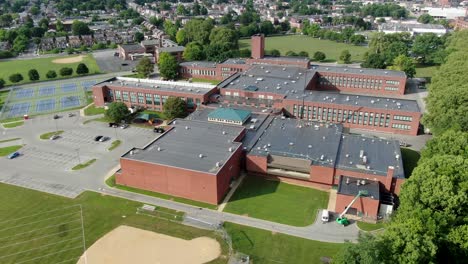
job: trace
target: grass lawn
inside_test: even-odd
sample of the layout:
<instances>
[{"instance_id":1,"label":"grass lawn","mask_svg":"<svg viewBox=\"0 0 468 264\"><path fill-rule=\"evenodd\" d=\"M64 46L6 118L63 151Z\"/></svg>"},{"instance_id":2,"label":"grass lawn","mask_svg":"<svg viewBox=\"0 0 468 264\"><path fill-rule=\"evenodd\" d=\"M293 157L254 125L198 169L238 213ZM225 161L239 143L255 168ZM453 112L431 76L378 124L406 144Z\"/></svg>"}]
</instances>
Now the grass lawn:
<instances>
[{"instance_id":1,"label":"grass lawn","mask_svg":"<svg viewBox=\"0 0 468 264\"><path fill-rule=\"evenodd\" d=\"M18 150L24 146L21 145L15 145L11 146L0 148L0 156L6 156Z\"/></svg>"},{"instance_id":2,"label":"grass lawn","mask_svg":"<svg viewBox=\"0 0 468 264\"><path fill-rule=\"evenodd\" d=\"M385 227L385 223L383 222L379 222L375 224L371 223L368 223L359 221L358 220L357 225L361 230L368 231L372 231L380 229Z\"/></svg>"},{"instance_id":3,"label":"grass lawn","mask_svg":"<svg viewBox=\"0 0 468 264\"><path fill-rule=\"evenodd\" d=\"M429 82L430 80L430 79L434 74L435 72L440 66L437 65L433 66L420 65L416 65L416 72L415 77L424 78L428 78Z\"/></svg>"},{"instance_id":4,"label":"grass lawn","mask_svg":"<svg viewBox=\"0 0 468 264\"><path fill-rule=\"evenodd\" d=\"M307 51L311 59L316 51L325 52L327 61L338 61L341 52L347 49L351 54L352 61L359 62L363 60L363 55L369 48L362 46L355 46L350 44L340 43L328 40L321 40L317 38L313 38L308 36L296 35L290 35L286 36L281 36L267 37L265 43L265 49L268 50L276 49L280 51L281 55L285 55L287 51L293 51L297 53L301 51ZM239 49L250 48L251 44L251 39L243 39L239 41Z\"/></svg>"},{"instance_id":5,"label":"grass lawn","mask_svg":"<svg viewBox=\"0 0 468 264\"><path fill-rule=\"evenodd\" d=\"M62 130L58 130L60 131L56 131L45 133L41 135L40 134L40 139L44 140L48 140L51 136L55 135L59 135L63 133L64 131Z\"/></svg>"},{"instance_id":6,"label":"grass lawn","mask_svg":"<svg viewBox=\"0 0 468 264\"><path fill-rule=\"evenodd\" d=\"M264 179L259 177L247 176L231 198L224 211L228 212L243 215L295 226L306 226L312 224L315 220L318 209L327 207L329 196L327 192L309 188Z\"/></svg>"},{"instance_id":7,"label":"grass lawn","mask_svg":"<svg viewBox=\"0 0 468 264\"><path fill-rule=\"evenodd\" d=\"M87 116L89 116L103 114L105 113L105 109L101 107L97 107L93 104L84 110L84 114Z\"/></svg>"},{"instance_id":8,"label":"grass lawn","mask_svg":"<svg viewBox=\"0 0 468 264\"><path fill-rule=\"evenodd\" d=\"M303 239L282 234L273 234L272 232L225 222L225 228L231 236L233 247L240 252L249 255L253 263L280 263L309 264L317 264L322 263L320 257L333 257L342 248L344 244L330 243L321 242Z\"/></svg>"},{"instance_id":9,"label":"grass lawn","mask_svg":"<svg viewBox=\"0 0 468 264\"><path fill-rule=\"evenodd\" d=\"M211 84L216 85L221 82L217 80L213 80L198 78L192 78L192 82L197 83L197 82L200 83L207 83Z\"/></svg>"},{"instance_id":10,"label":"grass lawn","mask_svg":"<svg viewBox=\"0 0 468 264\"><path fill-rule=\"evenodd\" d=\"M108 186L123 190L142 194L159 198L178 202L188 204L199 207L207 208L212 209L217 209L217 206L215 205L210 204L178 197L173 196L161 193L154 192L135 188L129 187L127 186L117 185L115 181L115 176L111 176L105 181Z\"/></svg>"},{"instance_id":11,"label":"grass lawn","mask_svg":"<svg viewBox=\"0 0 468 264\"><path fill-rule=\"evenodd\" d=\"M79 63L84 63L87 65L90 74L100 73L100 70L93 56L91 55L84 55L82 62L68 63L56 63L52 62L53 60L75 57L80 55L74 55L72 56L65 56L46 58L41 58L25 60L13 60L5 61L0 63L0 78L4 79L7 86L12 84L9 79L9 76L15 73L19 73L23 75L23 81L15 84L22 84L31 82L28 76L28 71L31 69L36 69L39 73L41 81L48 80L46 77L46 73L50 70L55 70L58 75L56 79L64 78L59 74L59 70L64 67L68 67L73 68L73 76L77 76L76 72L76 68Z\"/></svg>"},{"instance_id":12,"label":"grass lawn","mask_svg":"<svg viewBox=\"0 0 468 264\"><path fill-rule=\"evenodd\" d=\"M418 162L420 158L420 153L414 150L407 148L401 148L403 163L405 175L406 178L409 178L413 170L417 165Z\"/></svg>"},{"instance_id":13,"label":"grass lawn","mask_svg":"<svg viewBox=\"0 0 468 264\"><path fill-rule=\"evenodd\" d=\"M8 128L12 128L24 125L24 121L16 121L18 122L5 123L4 122L3 127Z\"/></svg>"},{"instance_id":14,"label":"grass lawn","mask_svg":"<svg viewBox=\"0 0 468 264\"><path fill-rule=\"evenodd\" d=\"M85 124L96 121L99 122L103 122L107 123L108 122L112 122L111 120L105 117L101 117L99 118L89 119L83 122L83 124Z\"/></svg>"},{"instance_id":15,"label":"grass lawn","mask_svg":"<svg viewBox=\"0 0 468 264\"><path fill-rule=\"evenodd\" d=\"M92 192L85 192L75 199L70 199L4 184L0 184L0 200L9 202L0 203L0 221L2 221L2 230L0 230L2 245L0 252L2 263L21 263L27 260L46 255L58 253L33 262L42 264L51 263L60 263L65 260L74 259L76 261L67 261L67 263L77 263L77 259L83 251L81 240L65 241L81 236L81 229L72 231L73 227L79 226L81 222L59 224L54 227L54 223L60 223L60 218L50 219L57 216L52 214L41 214L34 218L36 223L22 227L4 230L19 224L18 220L5 222L11 220L55 210L74 205L81 205L83 209L84 229L87 249L98 239L120 225L127 225L189 240L203 236L216 237L212 231L198 229L162 219L136 214L136 209L143 205L140 203ZM12 237L19 233L35 229L41 224L36 222L50 218L47 222L42 222L43 226L53 226L48 230L43 230L39 233L27 233L20 236ZM181 213L166 208L157 208L162 213L181 216ZM4 248L7 244L18 243L18 242L29 241L14 248ZM209 263L226 263L226 260L221 257ZM60 252L67 247L77 246L82 246L77 249ZM51 235L45 238L31 241L32 238L36 238L43 235ZM227 252L226 246L222 242L223 255ZM16 254L15 249L23 251L23 254ZM69 231L61 234L56 234L62 230ZM40 248L37 247L48 245L48 247ZM9 253L14 255L6 257Z\"/></svg>"},{"instance_id":16,"label":"grass lawn","mask_svg":"<svg viewBox=\"0 0 468 264\"><path fill-rule=\"evenodd\" d=\"M21 138L10 138L12 139L0 140L0 143L3 143L13 141L19 140Z\"/></svg>"},{"instance_id":17,"label":"grass lawn","mask_svg":"<svg viewBox=\"0 0 468 264\"><path fill-rule=\"evenodd\" d=\"M111 151L119 146L122 142L121 140L114 140L111 144L111 146L107 149L110 151Z\"/></svg>"},{"instance_id":18,"label":"grass lawn","mask_svg":"<svg viewBox=\"0 0 468 264\"><path fill-rule=\"evenodd\" d=\"M90 159L92 160L88 160L87 162L79 164L73 167L72 170L78 170L83 169L89 166L95 162L97 160L95 159Z\"/></svg>"}]
</instances>

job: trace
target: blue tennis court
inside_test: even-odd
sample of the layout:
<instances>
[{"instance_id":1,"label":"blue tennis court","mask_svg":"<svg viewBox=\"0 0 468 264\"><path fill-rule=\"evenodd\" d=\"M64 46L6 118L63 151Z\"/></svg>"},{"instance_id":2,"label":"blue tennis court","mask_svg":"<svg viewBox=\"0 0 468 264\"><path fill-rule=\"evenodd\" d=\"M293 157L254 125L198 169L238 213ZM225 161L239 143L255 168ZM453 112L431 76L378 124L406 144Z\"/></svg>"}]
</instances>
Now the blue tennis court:
<instances>
[{"instance_id":1,"label":"blue tennis court","mask_svg":"<svg viewBox=\"0 0 468 264\"><path fill-rule=\"evenodd\" d=\"M32 88L21 88L23 89L16 90L15 93L15 98L26 98L33 97L34 93L34 89Z\"/></svg>"},{"instance_id":2,"label":"blue tennis court","mask_svg":"<svg viewBox=\"0 0 468 264\"><path fill-rule=\"evenodd\" d=\"M62 97L61 100L61 104L62 108L67 108L80 106L80 101L79 96L68 96L66 97Z\"/></svg>"},{"instance_id":3,"label":"blue tennis court","mask_svg":"<svg viewBox=\"0 0 468 264\"><path fill-rule=\"evenodd\" d=\"M40 97L41 96L49 96L54 94L55 92L55 86L46 86L44 87L40 87L38 91Z\"/></svg>"},{"instance_id":4,"label":"blue tennis court","mask_svg":"<svg viewBox=\"0 0 468 264\"><path fill-rule=\"evenodd\" d=\"M31 104L30 102L25 102L21 103L16 103L12 105L11 106L8 115L8 117L12 117L21 116L29 113L29 111Z\"/></svg>"},{"instance_id":5,"label":"blue tennis court","mask_svg":"<svg viewBox=\"0 0 468 264\"><path fill-rule=\"evenodd\" d=\"M96 81L84 81L83 83L82 81L82 86L83 86L85 90L91 90L92 86L98 82Z\"/></svg>"},{"instance_id":6,"label":"blue tennis court","mask_svg":"<svg viewBox=\"0 0 468 264\"><path fill-rule=\"evenodd\" d=\"M64 93L76 92L78 87L77 86L75 83L65 83L67 84L62 84L61 88Z\"/></svg>"},{"instance_id":7,"label":"blue tennis court","mask_svg":"<svg viewBox=\"0 0 468 264\"><path fill-rule=\"evenodd\" d=\"M55 109L55 99L45 99L36 102L36 112L42 112L51 111Z\"/></svg>"}]
</instances>

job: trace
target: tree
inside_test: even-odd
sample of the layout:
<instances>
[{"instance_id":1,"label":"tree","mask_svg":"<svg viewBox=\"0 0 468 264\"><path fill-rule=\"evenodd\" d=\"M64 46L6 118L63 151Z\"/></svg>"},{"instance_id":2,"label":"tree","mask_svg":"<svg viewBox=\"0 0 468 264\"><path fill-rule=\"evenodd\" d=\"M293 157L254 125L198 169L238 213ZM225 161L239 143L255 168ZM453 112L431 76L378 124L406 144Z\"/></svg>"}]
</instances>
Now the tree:
<instances>
[{"instance_id":1,"label":"tree","mask_svg":"<svg viewBox=\"0 0 468 264\"><path fill-rule=\"evenodd\" d=\"M77 66L76 73L80 75L87 74L89 73L89 70L85 63L79 63Z\"/></svg>"},{"instance_id":2,"label":"tree","mask_svg":"<svg viewBox=\"0 0 468 264\"><path fill-rule=\"evenodd\" d=\"M351 63L351 55L349 51L347 50L343 50L340 55L339 59L345 64L347 64Z\"/></svg>"},{"instance_id":3,"label":"tree","mask_svg":"<svg viewBox=\"0 0 468 264\"><path fill-rule=\"evenodd\" d=\"M238 46L238 37L235 31L226 27L215 27L211 32L209 37L210 43L211 44L227 44L233 49L237 48Z\"/></svg>"},{"instance_id":4,"label":"tree","mask_svg":"<svg viewBox=\"0 0 468 264\"><path fill-rule=\"evenodd\" d=\"M416 73L415 63L414 63L413 59L410 58L404 55L400 55L395 58L393 62L393 66L388 67L393 70L404 71L409 78L413 78Z\"/></svg>"},{"instance_id":5,"label":"tree","mask_svg":"<svg viewBox=\"0 0 468 264\"><path fill-rule=\"evenodd\" d=\"M419 56L420 61L423 63L430 64L434 62L433 57L439 50L443 49L444 41L434 33L425 33L416 36L413 44L412 51L414 55Z\"/></svg>"},{"instance_id":6,"label":"tree","mask_svg":"<svg viewBox=\"0 0 468 264\"><path fill-rule=\"evenodd\" d=\"M143 57L139 62L137 66L136 65L136 70L138 74L143 76L146 78L148 78L154 71L154 66L151 62L149 58L145 57Z\"/></svg>"},{"instance_id":7,"label":"tree","mask_svg":"<svg viewBox=\"0 0 468 264\"><path fill-rule=\"evenodd\" d=\"M52 79L57 77L57 73L53 70L49 70L46 74L46 76L48 79Z\"/></svg>"},{"instance_id":8,"label":"tree","mask_svg":"<svg viewBox=\"0 0 468 264\"><path fill-rule=\"evenodd\" d=\"M137 31L136 33L135 31L134 38L136 42L140 42L144 40L144 34L140 32Z\"/></svg>"},{"instance_id":9,"label":"tree","mask_svg":"<svg viewBox=\"0 0 468 264\"><path fill-rule=\"evenodd\" d=\"M249 58L251 55L251 50L249 49L240 49L239 52L239 57L244 58Z\"/></svg>"},{"instance_id":10,"label":"tree","mask_svg":"<svg viewBox=\"0 0 468 264\"><path fill-rule=\"evenodd\" d=\"M381 69L385 68L385 61L383 56L379 54L373 53L374 54L369 54L366 59L361 65L364 68L372 68Z\"/></svg>"},{"instance_id":11,"label":"tree","mask_svg":"<svg viewBox=\"0 0 468 264\"><path fill-rule=\"evenodd\" d=\"M417 21L420 23L421 23L425 24L434 23L434 19L431 15L427 14L423 14L419 17L418 17Z\"/></svg>"},{"instance_id":12,"label":"tree","mask_svg":"<svg viewBox=\"0 0 468 264\"><path fill-rule=\"evenodd\" d=\"M0 78L0 88L3 88L5 84L5 82L3 78Z\"/></svg>"},{"instance_id":13,"label":"tree","mask_svg":"<svg viewBox=\"0 0 468 264\"><path fill-rule=\"evenodd\" d=\"M62 20L57 20L56 25L56 30L59 32L64 31L64 26L62 22L60 21Z\"/></svg>"},{"instance_id":14,"label":"tree","mask_svg":"<svg viewBox=\"0 0 468 264\"><path fill-rule=\"evenodd\" d=\"M275 29L273 25L270 21L263 21L260 25L260 32L266 35L266 36L271 34L275 32Z\"/></svg>"},{"instance_id":15,"label":"tree","mask_svg":"<svg viewBox=\"0 0 468 264\"><path fill-rule=\"evenodd\" d=\"M178 97L169 97L166 101L163 106L164 110L164 114L166 115L168 119L181 118L185 117L186 115L186 102L180 98Z\"/></svg>"},{"instance_id":16,"label":"tree","mask_svg":"<svg viewBox=\"0 0 468 264\"><path fill-rule=\"evenodd\" d=\"M34 15L35 16L39 14L40 13L40 9L36 6L32 6L29 11L31 15Z\"/></svg>"},{"instance_id":17,"label":"tree","mask_svg":"<svg viewBox=\"0 0 468 264\"><path fill-rule=\"evenodd\" d=\"M285 55L286 56L292 56L290 57L298 56L297 53L293 52L295 51L290 51L290 50L286 52Z\"/></svg>"},{"instance_id":18,"label":"tree","mask_svg":"<svg viewBox=\"0 0 468 264\"><path fill-rule=\"evenodd\" d=\"M40 77L38 71L35 69L30 69L28 73L29 78L31 81L35 81L40 79Z\"/></svg>"},{"instance_id":19,"label":"tree","mask_svg":"<svg viewBox=\"0 0 468 264\"><path fill-rule=\"evenodd\" d=\"M421 158L425 159L437 155L448 155L461 156L468 160L468 132L448 130L440 135L434 137L427 142L421 153Z\"/></svg>"},{"instance_id":20,"label":"tree","mask_svg":"<svg viewBox=\"0 0 468 264\"><path fill-rule=\"evenodd\" d=\"M16 52L23 52L27 47L29 43L29 38L23 35L18 35L14 40L12 49Z\"/></svg>"},{"instance_id":21,"label":"tree","mask_svg":"<svg viewBox=\"0 0 468 264\"><path fill-rule=\"evenodd\" d=\"M91 31L86 23L81 21L75 20L72 24L72 31L73 35L86 35L90 34Z\"/></svg>"},{"instance_id":22,"label":"tree","mask_svg":"<svg viewBox=\"0 0 468 264\"><path fill-rule=\"evenodd\" d=\"M270 51L270 55L274 57L278 57L282 55L281 54L279 50L275 49L274 49Z\"/></svg>"},{"instance_id":23,"label":"tree","mask_svg":"<svg viewBox=\"0 0 468 264\"><path fill-rule=\"evenodd\" d=\"M316 52L315 52L313 56L314 60L318 61L322 61L326 59L326 57L325 53L318 51Z\"/></svg>"},{"instance_id":24,"label":"tree","mask_svg":"<svg viewBox=\"0 0 468 264\"><path fill-rule=\"evenodd\" d=\"M65 67L61 68L59 72L61 76L69 76L73 74L73 69L68 67Z\"/></svg>"},{"instance_id":25,"label":"tree","mask_svg":"<svg viewBox=\"0 0 468 264\"><path fill-rule=\"evenodd\" d=\"M159 71L162 77L166 79L173 80L177 79L179 65L175 57L168 53L161 53L159 57L158 68L159 66Z\"/></svg>"},{"instance_id":26,"label":"tree","mask_svg":"<svg viewBox=\"0 0 468 264\"><path fill-rule=\"evenodd\" d=\"M336 256L333 260L333 263L348 264L363 264L384 263L385 256L384 252L385 246L385 242L378 237L371 234L365 233L360 233L357 243L346 242L343 248Z\"/></svg>"},{"instance_id":27,"label":"tree","mask_svg":"<svg viewBox=\"0 0 468 264\"><path fill-rule=\"evenodd\" d=\"M393 64L394 61L397 56L402 55L406 55L409 53L409 49L407 45L404 43L400 41L396 41L389 44L381 54L382 54L384 59L385 59L385 64L388 65Z\"/></svg>"},{"instance_id":28,"label":"tree","mask_svg":"<svg viewBox=\"0 0 468 264\"><path fill-rule=\"evenodd\" d=\"M42 18L39 22L38 24L39 26L40 27L46 31L49 29L49 20L46 18Z\"/></svg>"},{"instance_id":29,"label":"tree","mask_svg":"<svg viewBox=\"0 0 468 264\"><path fill-rule=\"evenodd\" d=\"M13 74L9 76L9 80L13 83L17 83L23 80L23 76L21 74L17 73Z\"/></svg>"},{"instance_id":30,"label":"tree","mask_svg":"<svg viewBox=\"0 0 468 264\"><path fill-rule=\"evenodd\" d=\"M176 42L180 45L185 45L187 44L187 40L186 33L184 29L180 29L177 31L176 38Z\"/></svg>"},{"instance_id":31,"label":"tree","mask_svg":"<svg viewBox=\"0 0 468 264\"><path fill-rule=\"evenodd\" d=\"M125 119L130 113L130 112L127 106L122 102L112 102L109 106L107 112L106 110L105 115L106 117L114 122L118 123Z\"/></svg>"},{"instance_id":32,"label":"tree","mask_svg":"<svg viewBox=\"0 0 468 264\"><path fill-rule=\"evenodd\" d=\"M187 44L183 53L183 58L188 61L192 61L203 60L205 59L205 56L202 45L200 43L196 42L191 42Z\"/></svg>"},{"instance_id":33,"label":"tree","mask_svg":"<svg viewBox=\"0 0 468 264\"><path fill-rule=\"evenodd\" d=\"M176 14L180 16L184 16L188 14L188 12L185 7L184 5L178 5L176 9Z\"/></svg>"},{"instance_id":34,"label":"tree","mask_svg":"<svg viewBox=\"0 0 468 264\"><path fill-rule=\"evenodd\" d=\"M213 22L211 19L202 20L200 19L193 19L191 20L185 24L184 29L186 32L187 42L196 41L202 44L208 44L210 35L213 28L214 27Z\"/></svg>"},{"instance_id":35,"label":"tree","mask_svg":"<svg viewBox=\"0 0 468 264\"><path fill-rule=\"evenodd\" d=\"M349 41L354 45L359 45L364 43L365 41L365 37L362 35L356 34L358 35L354 35L350 37Z\"/></svg>"},{"instance_id":36,"label":"tree","mask_svg":"<svg viewBox=\"0 0 468 264\"><path fill-rule=\"evenodd\" d=\"M305 57L309 57L309 56L308 52L304 51L300 51L298 54L298 56Z\"/></svg>"}]
</instances>

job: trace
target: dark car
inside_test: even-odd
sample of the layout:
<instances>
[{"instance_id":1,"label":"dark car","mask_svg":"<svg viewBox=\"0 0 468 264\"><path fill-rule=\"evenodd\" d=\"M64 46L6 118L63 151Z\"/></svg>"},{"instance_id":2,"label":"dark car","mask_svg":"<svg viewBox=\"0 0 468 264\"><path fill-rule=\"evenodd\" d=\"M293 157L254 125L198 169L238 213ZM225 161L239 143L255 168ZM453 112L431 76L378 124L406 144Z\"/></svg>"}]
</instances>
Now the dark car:
<instances>
[{"instance_id":1,"label":"dark car","mask_svg":"<svg viewBox=\"0 0 468 264\"><path fill-rule=\"evenodd\" d=\"M95 142L102 140L100 139L104 136L98 135L100 136L96 136L94 139L94 141L97 141Z\"/></svg>"},{"instance_id":2,"label":"dark car","mask_svg":"<svg viewBox=\"0 0 468 264\"><path fill-rule=\"evenodd\" d=\"M119 124L117 123L111 123L113 122L109 123L109 127L111 127L115 128L119 127Z\"/></svg>"},{"instance_id":3,"label":"dark car","mask_svg":"<svg viewBox=\"0 0 468 264\"><path fill-rule=\"evenodd\" d=\"M157 127L153 129L153 132L158 133L164 133L165 132L164 128Z\"/></svg>"},{"instance_id":4,"label":"dark car","mask_svg":"<svg viewBox=\"0 0 468 264\"><path fill-rule=\"evenodd\" d=\"M59 115L55 115L54 114L53 119L59 119L61 117Z\"/></svg>"},{"instance_id":5,"label":"dark car","mask_svg":"<svg viewBox=\"0 0 468 264\"><path fill-rule=\"evenodd\" d=\"M13 159L19 156L21 154L18 152L14 152L12 153L7 156L9 160L10 159Z\"/></svg>"}]
</instances>

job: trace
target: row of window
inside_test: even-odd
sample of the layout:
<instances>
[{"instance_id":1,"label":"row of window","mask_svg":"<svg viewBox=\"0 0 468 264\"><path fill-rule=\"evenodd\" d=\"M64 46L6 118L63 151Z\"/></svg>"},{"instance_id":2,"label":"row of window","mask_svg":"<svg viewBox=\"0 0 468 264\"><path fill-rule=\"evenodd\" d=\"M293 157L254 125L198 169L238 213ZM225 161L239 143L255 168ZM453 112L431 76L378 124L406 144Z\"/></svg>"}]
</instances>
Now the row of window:
<instances>
[{"instance_id":1,"label":"row of window","mask_svg":"<svg viewBox=\"0 0 468 264\"><path fill-rule=\"evenodd\" d=\"M394 115L393 118L395 120L403 121L407 121L411 122L412 121L412 117L410 116L406 116Z\"/></svg>"},{"instance_id":2,"label":"row of window","mask_svg":"<svg viewBox=\"0 0 468 264\"><path fill-rule=\"evenodd\" d=\"M228 91L226 91L225 94L227 96L232 96L230 95L237 97L239 97L239 92L234 92L232 93Z\"/></svg>"},{"instance_id":3,"label":"row of window","mask_svg":"<svg viewBox=\"0 0 468 264\"><path fill-rule=\"evenodd\" d=\"M115 101L120 101L127 102L150 105L163 105L170 96L145 93L139 93L141 92L136 93L132 92L120 91L114 91L115 95ZM181 98L186 101L188 107L194 107L194 99L189 97L185 98ZM111 90L109 93L109 98L114 102L114 96ZM195 104L198 105L201 103L200 99L195 98Z\"/></svg>"},{"instance_id":4,"label":"row of window","mask_svg":"<svg viewBox=\"0 0 468 264\"><path fill-rule=\"evenodd\" d=\"M212 118L208 118L209 121L220 122L224 123L228 123L242 125L242 122L226 119Z\"/></svg>"},{"instance_id":5,"label":"row of window","mask_svg":"<svg viewBox=\"0 0 468 264\"><path fill-rule=\"evenodd\" d=\"M259 99L263 99L267 98L265 99L272 100L274 99L272 95L268 95L265 97L265 95L259 94L258 97Z\"/></svg>"},{"instance_id":6,"label":"row of window","mask_svg":"<svg viewBox=\"0 0 468 264\"><path fill-rule=\"evenodd\" d=\"M398 124L394 123L396 124L392 124L392 128L394 128L402 130L411 130L411 126L409 125L402 124Z\"/></svg>"},{"instance_id":7,"label":"row of window","mask_svg":"<svg viewBox=\"0 0 468 264\"><path fill-rule=\"evenodd\" d=\"M390 91L397 91L400 89L396 87L385 87L385 90Z\"/></svg>"},{"instance_id":8,"label":"row of window","mask_svg":"<svg viewBox=\"0 0 468 264\"><path fill-rule=\"evenodd\" d=\"M328 77L320 77L319 80L320 85L328 86L332 85L337 86L344 86L354 88L374 89L378 90L381 89L382 84L382 80L367 79L348 77L340 77L330 76Z\"/></svg>"},{"instance_id":9,"label":"row of window","mask_svg":"<svg viewBox=\"0 0 468 264\"><path fill-rule=\"evenodd\" d=\"M214 70L210 70L194 69L186 68L182 67L181 70L182 73L189 73L193 75L199 75L212 76L216 76L216 71Z\"/></svg>"},{"instance_id":10,"label":"row of window","mask_svg":"<svg viewBox=\"0 0 468 264\"><path fill-rule=\"evenodd\" d=\"M386 79L386 84L394 85L398 85L401 83L399 81L387 80Z\"/></svg>"}]
</instances>

